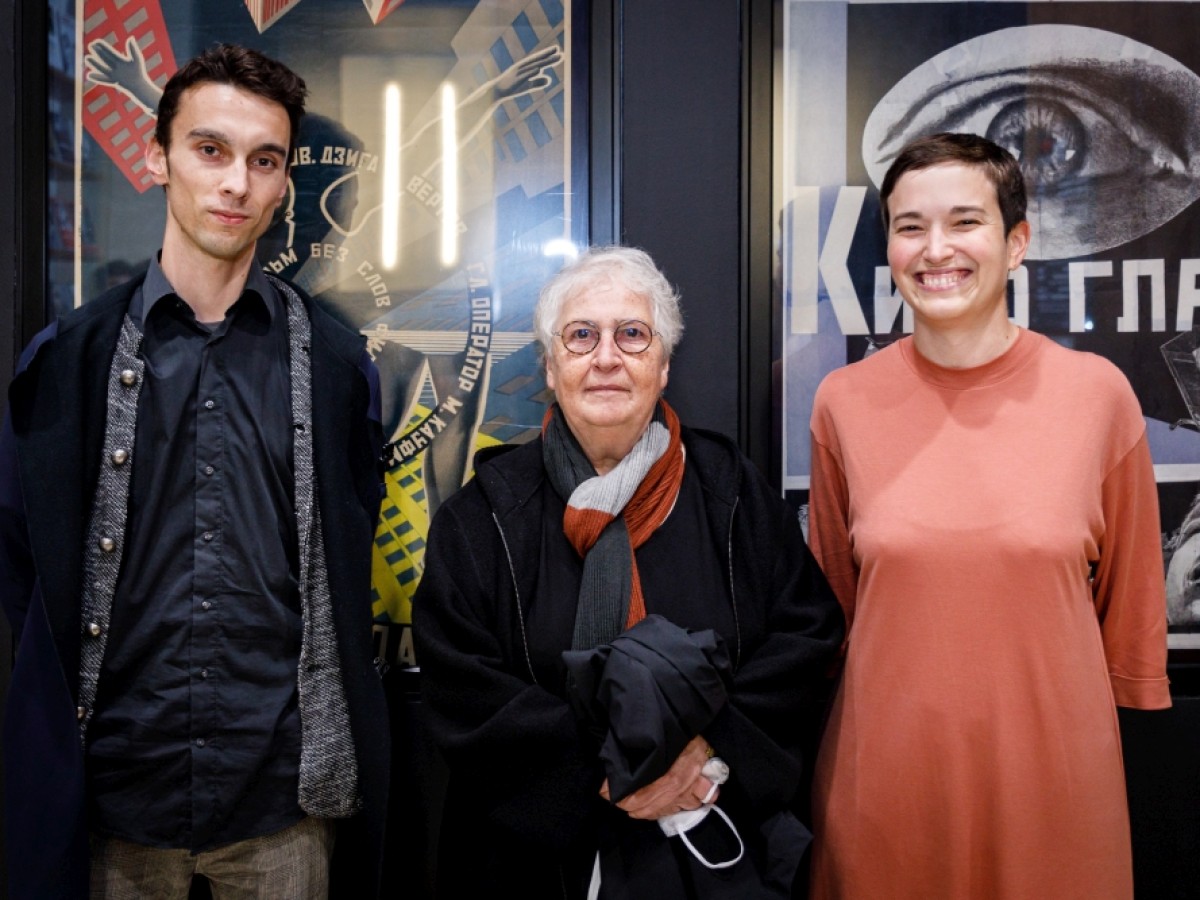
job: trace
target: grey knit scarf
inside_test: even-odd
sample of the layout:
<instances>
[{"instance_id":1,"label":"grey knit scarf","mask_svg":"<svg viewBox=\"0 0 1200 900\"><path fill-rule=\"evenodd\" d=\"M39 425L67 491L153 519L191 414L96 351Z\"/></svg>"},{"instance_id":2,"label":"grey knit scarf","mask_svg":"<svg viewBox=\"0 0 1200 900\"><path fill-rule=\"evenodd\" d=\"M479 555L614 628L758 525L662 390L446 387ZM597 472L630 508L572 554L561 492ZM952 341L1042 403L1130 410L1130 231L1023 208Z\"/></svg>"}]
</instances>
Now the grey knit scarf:
<instances>
[{"instance_id":1,"label":"grey knit scarf","mask_svg":"<svg viewBox=\"0 0 1200 900\"><path fill-rule=\"evenodd\" d=\"M682 468L681 460L677 471L660 473L660 478L677 477L656 502L648 497L656 485L644 484L656 463L674 446L674 453L681 454L677 434L673 442L667 420L668 406L660 401L647 428L628 454L609 473L598 475L571 431L557 403L548 410L543 426L543 462L551 485L568 506L564 515L564 532L584 560L571 649L586 650L611 641L626 628L637 577L633 543L625 510L637 496L645 503L659 505L656 528L675 501ZM635 589L640 603L640 585Z\"/></svg>"}]
</instances>

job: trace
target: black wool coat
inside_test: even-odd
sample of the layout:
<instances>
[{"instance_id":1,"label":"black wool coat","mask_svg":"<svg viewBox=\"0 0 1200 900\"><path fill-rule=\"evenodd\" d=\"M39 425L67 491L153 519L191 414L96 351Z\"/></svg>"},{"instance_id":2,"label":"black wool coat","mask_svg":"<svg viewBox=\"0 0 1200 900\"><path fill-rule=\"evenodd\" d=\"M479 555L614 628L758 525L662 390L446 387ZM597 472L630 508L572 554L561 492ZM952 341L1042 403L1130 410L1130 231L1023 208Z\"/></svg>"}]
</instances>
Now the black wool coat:
<instances>
[{"instance_id":1,"label":"black wool coat","mask_svg":"<svg viewBox=\"0 0 1200 900\"><path fill-rule=\"evenodd\" d=\"M562 684L537 683L525 627L530 600L536 596L543 529L543 493L552 489L543 471L541 439L477 460L475 479L442 506L431 525L423 577L413 604L414 634L429 725L450 769L439 847L438 890L446 898L508 888L525 897L572 897L585 885L595 852L594 833L603 816L623 815L597 796L604 775L595 740L576 720ZM803 772L800 748L845 631L841 609L803 540L796 516L731 442L721 436L684 428L686 463L699 475L713 547L678 547L678 565L683 568L699 553L715 554L729 581L719 595L733 597L735 632L722 635L734 667L729 701L703 733L734 772L721 799L762 820L793 803Z\"/></svg>"},{"instance_id":2,"label":"black wool coat","mask_svg":"<svg viewBox=\"0 0 1200 900\"><path fill-rule=\"evenodd\" d=\"M79 674L83 548L103 451L108 375L120 327L141 278L115 288L65 316L41 334L29 348L9 392L9 411L0 440L0 596L19 643L4 725L6 839L13 900L87 897L88 861L84 758L76 715ZM301 292L312 326L314 452L335 622L365 810L339 828L334 860L334 879L349 878L356 889L345 896L375 896L379 876L387 802L390 736L381 682L372 658L370 583L372 542L380 503L379 451L383 436L370 415L373 369L363 369L364 339L337 323Z\"/></svg>"}]
</instances>

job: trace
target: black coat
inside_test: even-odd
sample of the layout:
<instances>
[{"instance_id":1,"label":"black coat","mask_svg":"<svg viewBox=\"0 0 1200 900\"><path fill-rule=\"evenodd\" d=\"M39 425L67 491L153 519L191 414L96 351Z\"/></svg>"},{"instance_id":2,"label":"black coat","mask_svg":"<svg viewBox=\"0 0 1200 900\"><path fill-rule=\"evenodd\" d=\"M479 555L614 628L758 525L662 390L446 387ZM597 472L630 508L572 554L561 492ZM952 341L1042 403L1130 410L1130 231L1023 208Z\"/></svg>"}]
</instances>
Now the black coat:
<instances>
[{"instance_id":1,"label":"black coat","mask_svg":"<svg viewBox=\"0 0 1200 900\"><path fill-rule=\"evenodd\" d=\"M431 527L423 578L413 603L414 632L429 723L451 771L439 848L438 891L446 896L472 896L472 892L510 888L527 897L574 895L595 854L592 836L603 816L624 815L597 797L604 776L595 739L577 722L561 685L537 684L525 631L528 606L537 586L542 537L542 492L552 490L544 475L540 440L477 461L475 479L441 507ZM679 566L701 551L716 554L727 574L738 628L723 636L735 669L728 702L703 732L734 772L721 798L759 820L789 806L800 786L802 769L799 748L845 629L840 608L803 540L795 515L728 439L683 428L688 464L699 475L713 547L679 547Z\"/></svg>"},{"instance_id":2,"label":"black coat","mask_svg":"<svg viewBox=\"0 0 1200 900\"><path fill-rule=\"evenodd\" d=\"M134 279L63 317L32 345L9 391L10 409L0 441L0 596L19 642L4 725L6 838L11 898L74 898L87 896L88 859L83 751L76 718L81 630L80 607L84 539L102 457L108 375L121 323L141 279ZM361 365L365 339L342 327L302 294L312 325L314 451L335 621L365 811L339 829L333 877L347 872L359 885L376 883L382 856L390 751L386 707L372 652L370 590L371 551L380 497L378 460L381 432L368 416L373 386Z\"/></svg>"}]
</instances>

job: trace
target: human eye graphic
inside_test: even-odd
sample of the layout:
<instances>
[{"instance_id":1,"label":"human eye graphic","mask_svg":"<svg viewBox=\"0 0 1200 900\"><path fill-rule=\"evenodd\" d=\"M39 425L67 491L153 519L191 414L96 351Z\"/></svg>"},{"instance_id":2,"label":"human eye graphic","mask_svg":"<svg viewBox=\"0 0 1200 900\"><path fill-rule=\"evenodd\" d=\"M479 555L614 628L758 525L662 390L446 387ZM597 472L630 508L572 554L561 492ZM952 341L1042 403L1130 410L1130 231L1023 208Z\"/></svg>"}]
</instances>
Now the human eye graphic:
<instances>
[{"instance_id":1,"label":"human eye graphic","mask_svg":"<svg viewBox=\"0 0 1200 900\"><path fill-rule=\"evenodd\" d=\"M900 148L915 138L942 131L970 132L986 136L1015 154L1025 177L1032 234L1029 259L1058 259L1087 255L1124 244L1168 222L1200 196L1200 77L1171 57L1125 36L1097 29L1064 25L1035 25L1001 30L966 41L931 58L904 77L874 107L863 133L863 156L868 173L877 187Z\"/></svg>"}]
</instances>

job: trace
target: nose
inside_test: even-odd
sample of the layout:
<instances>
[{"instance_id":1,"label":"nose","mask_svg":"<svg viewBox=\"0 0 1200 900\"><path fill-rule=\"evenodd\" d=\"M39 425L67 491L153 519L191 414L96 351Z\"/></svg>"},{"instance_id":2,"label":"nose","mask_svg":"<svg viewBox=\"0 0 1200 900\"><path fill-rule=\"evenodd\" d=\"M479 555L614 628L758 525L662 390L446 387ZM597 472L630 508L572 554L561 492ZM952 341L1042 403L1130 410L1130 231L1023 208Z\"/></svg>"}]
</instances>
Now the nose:
<instances>
[{"instance_id":1,"label":"nose","mask_svg":"<svg viewBox=\"0 0 1200 900\"><path fill-rule=\"evenodd\" d=\"M222 171L221 190L223 194L239 197L245 196L249 189L249 174L248 167L243 160L234 159Z\"/></svg>"},{"instance_id":2,"label":"nose","mask_svg":"<svg viewBox=\"0 0 1200 900\"><path fill-rule=\"evenodd\" d=\"M927 262L933 263L942 262L952 256L954 251L948 236L941 227L936 225L926 230L926 242L923 254Z\"/></svg>"},{"instance_id":3,"label":"nose","mask_svg":"<svg viewBox=\"0 0 1200 900\"><path fill-rule=\"evenodd\" d=\"M610 368L619 364L623 359L623 354L616 344L615 331L608 329L602 329L599 342L593 352L593 365L604 368Z\"/></svg>"}]
</instances>

